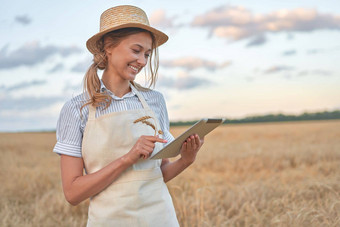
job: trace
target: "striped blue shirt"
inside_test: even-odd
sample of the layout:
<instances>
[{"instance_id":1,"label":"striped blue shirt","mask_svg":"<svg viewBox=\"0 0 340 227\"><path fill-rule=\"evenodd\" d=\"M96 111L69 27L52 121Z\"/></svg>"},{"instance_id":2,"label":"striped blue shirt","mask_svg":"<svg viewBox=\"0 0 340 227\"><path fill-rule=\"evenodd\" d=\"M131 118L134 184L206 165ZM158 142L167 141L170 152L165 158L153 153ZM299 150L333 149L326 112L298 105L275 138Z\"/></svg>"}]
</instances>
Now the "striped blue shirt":
<instances>
[{"instance_id":1,"label":"striped blue shirt","mask_svg":"<svg viewBox=\"0 0 340 227\"><path fill-rule=\"evenodd\" d=\"M88 117L89 111L88 105L83 108L80 114L80 107L87 101L83 93L66 102L62 109L57 123L56 132L57 142L52 152L59 154L63 154L76 157L82 157L81 149L82 145L82 140L84 131ZM164 134L164 139L171 143L174 138L169 131L169 120L165 101L163 96L160 92L153 90L147 91L139 91L146 101L149 106L154 112L159 121L161 129ZM121 98L116 96L106 88L104 84L101 81L101 92L108 92L113 99L110 105L106 110L104 107L98 107L96 113L96 117L113 112L118 112L143 108L143 107L136 94L132 91L126 94Z\"/></svg>"}]
</instances>

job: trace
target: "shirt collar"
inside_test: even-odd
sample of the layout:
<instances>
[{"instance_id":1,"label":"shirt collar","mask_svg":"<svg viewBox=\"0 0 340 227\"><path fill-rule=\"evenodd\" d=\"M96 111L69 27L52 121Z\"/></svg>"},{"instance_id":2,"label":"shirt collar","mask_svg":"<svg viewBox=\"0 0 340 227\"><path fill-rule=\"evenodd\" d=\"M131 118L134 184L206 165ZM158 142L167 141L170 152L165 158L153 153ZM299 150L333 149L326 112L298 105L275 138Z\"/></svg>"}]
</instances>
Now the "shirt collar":
<instances>
[{"instance_id":1,"label":"shirt collar","mask_svg":"<svg viewBox=\"0 0 340 227\"><path fill-rule=\"evenodd\" d=\"M101 85L100 87L100 91L103 92L108 92L108 93L113 99L117 100L121 100L123 99L132 97L137 95L133 90L133 89L122 97L121 98L113 94L114 93L109 90L109 88L108 90L101 79L100 81ZM132 86L130 82L130 87Z\"/></svg>"}]
</instances>

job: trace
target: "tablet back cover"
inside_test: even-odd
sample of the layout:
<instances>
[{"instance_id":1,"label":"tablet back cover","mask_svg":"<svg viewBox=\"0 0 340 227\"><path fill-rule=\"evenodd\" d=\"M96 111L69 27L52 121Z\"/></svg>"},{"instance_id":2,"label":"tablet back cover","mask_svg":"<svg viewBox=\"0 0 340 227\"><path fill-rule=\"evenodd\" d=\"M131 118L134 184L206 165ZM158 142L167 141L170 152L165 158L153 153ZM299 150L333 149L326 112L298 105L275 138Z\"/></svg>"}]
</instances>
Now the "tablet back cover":
<instances>
[{"instance_id":1,"label":"tablet back cover","mask_svg":"<svg viewBox=\"0 0 340 227\"><path fill-rule=\"evenodd\" d=\"M218 119L204 118L199 121L183 133L173 141L167 145L157 153L156 154L152 154L150 158L152 159L156 159L169 158L177 156L180 152L181 147L183 143L190 135L197 134L201 137L205 136L207 134L223 123L224 119Z\"/></svg>"}]
</instances>

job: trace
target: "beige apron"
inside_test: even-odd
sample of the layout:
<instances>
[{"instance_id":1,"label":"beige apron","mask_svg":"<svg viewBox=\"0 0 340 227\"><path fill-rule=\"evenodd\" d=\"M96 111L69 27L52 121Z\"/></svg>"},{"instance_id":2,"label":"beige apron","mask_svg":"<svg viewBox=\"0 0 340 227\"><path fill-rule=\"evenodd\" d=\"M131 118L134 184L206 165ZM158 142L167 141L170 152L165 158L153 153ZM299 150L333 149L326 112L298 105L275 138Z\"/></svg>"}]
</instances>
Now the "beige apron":
<instances>
[{"instance_id":1,"label":"beige apron","mask_svg":"<svg viewBox=\"0 0 340 227\"><path fill-rule=\"evenodd\" d=\"M145 160L141 159L135 164L126 170L109 186L104 190L90 199L88 218L87 226L156 226L168 227L179 226L171 198L166 185L163 180L162 172L160 168L161 160ZM120 112L115 112L95 118L96 109L89 104L89 116L84 133L82 145L82 154L87 175L101 169L113 161L126 154L130 150L141 135L153 135L161 133L159 123L155 115L139 92L135 89L133 85L130 85L131 89L136 93L143 106L143 109L131 110ZM163 147L162 143L155 143L154 153Z\"/></svg>"}]
</instances>

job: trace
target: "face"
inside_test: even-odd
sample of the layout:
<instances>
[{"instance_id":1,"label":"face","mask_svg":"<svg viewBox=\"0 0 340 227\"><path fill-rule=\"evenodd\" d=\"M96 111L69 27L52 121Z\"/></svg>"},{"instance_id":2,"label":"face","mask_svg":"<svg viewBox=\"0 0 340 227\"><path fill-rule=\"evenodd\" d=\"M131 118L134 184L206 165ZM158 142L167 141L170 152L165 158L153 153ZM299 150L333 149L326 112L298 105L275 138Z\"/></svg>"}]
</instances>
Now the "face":
<instances>
[{"instance_id":1,"label":"face","mask_svg":"<svg viewBox=\"0 0 340 227\"><path fill-rule=\"evenodd\" d=\"M147 63L148 58L151 53L152 41L150 34L146 32L143 32L131 35L124 38L117 46L105 49L108 59L107 71L117 78L116 79L128 81L133 81L137 75Z\"/></svg>"}]
</instances>

